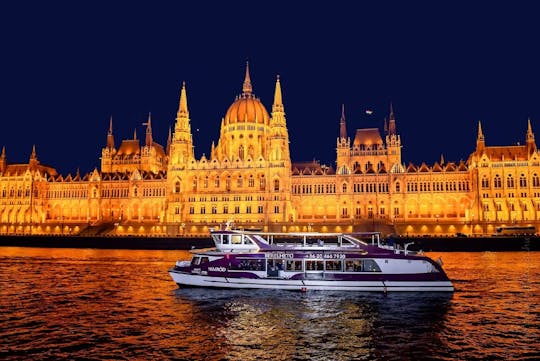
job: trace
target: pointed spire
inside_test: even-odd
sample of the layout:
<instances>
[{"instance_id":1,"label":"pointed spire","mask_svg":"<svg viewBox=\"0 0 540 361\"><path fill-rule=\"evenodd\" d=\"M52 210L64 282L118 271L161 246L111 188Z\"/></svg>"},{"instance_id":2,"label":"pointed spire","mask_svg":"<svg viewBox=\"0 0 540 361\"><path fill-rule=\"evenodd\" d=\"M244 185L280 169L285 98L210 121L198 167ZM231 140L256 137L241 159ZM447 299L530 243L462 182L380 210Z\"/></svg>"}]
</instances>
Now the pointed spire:
<instances>
[{"instance_id":1,"label":"pointed spire","mask_svg":"<svg viewBox=\"0 0 540 361\"><path fill-rule=\"evenodd\" d=\"M392 102L390 102L390 112L389 116L388 133L390 135L395 135L396 133L396 127L395 116Z\"/></svg>"},{"instance_id":2,"label":"pointed spire","mask_svg":"<svg viewBox=\"0 0 540 361\"><path fill-rule=\"evenodd\" d=\"M112 149L114 149L115 146L113 132L113 119L111 114L110 119L110 121L109 128L107 136L107 145L106 143L107 148Z\"/></svg>"},{"instance_id":3,"label":"pointed spire","mask_svg":"<svg viewBox=\"0 0 540 361\"><path fill-rule=\"evenodd\" d=\"M137 138L136 127L134 130L133 140L137 140Z\"/></svg>"},{"instance_id":4,"label":"pointed spire","mask_svg":"<svg viewBox=\"0 0 540 361\"><path fill-rule=\"evenodd\" d=\"M169 155L170 153L170 149L172 141L172 134L171 127L169 127L168 136L166 147L166 154Z\"/></svg>"},{"instance_id":5,"label":"pointed spire","mask_svg":"<svg viewBox=\"0 0 540 361\"><path fill-rule=\"evenodd\" d=\"M476 144L477 151L481 151L485 149L485 142L484 135L482 131L482 128L480 120L478 123L478 132Z\"/></svg>"},{"instance_id":6,"label":"pointed spire","mask_svg":"<svg viewBox=\"0 0 540 361\"><path fill-rule=\"evenodd\" d=\"M3 145L2 150L0 157L1 159L5 159L6 158L6 154L5 145L4 147Z\"/></svg>"},{"instance_id":7,"label":"pointed spire","mask_svg":"<svg viewBox=\"0 0 540 361\"><path fill-rule=\"evenodd\" d=\"M277 75L275 90L274 97L274 105L278 105L277 106L283 105L282 102L282 95L280 83L280 77L281 76Z\"/></svg>"},{"instance_id":8,"label":"pointed spire","mask_svg":"<svg viewBox=\"0 0 540 361\"><path fill-rule=\"evenodd\" d=\"M38 165L39 163L38 159L37 158L36 147L34 143L32 150L29 161L29 167L31 168Z\"/></svg>"},{"instance_id":9,"label":"pointed spire","mask_svg":"<svg viewBox=\"0 0 540 361\"><path fill-rule=\"evenodd\" d=\"M37 159L36 151L36 147L34 143L31 154L30 159Z\"/></svg>"},{"instance_id":10,"label":"pointed spire","mask_svg":"<svg viewBox=\"0 0 540 361\"><path fill-rule=\"evenodd\" d=\"M383 129L385 133L388 133L388 128L387 119L388 118L384 117L383 125Z\"/></svg>"},{"instance_id":11,"label":"pointed spire","mask_svg":"<svg viewBox=\"0 0 540 361\"><path fill-rule=\"evenodd\" d=\"M347 134L345 118L344 104L342 104L341 114L340 123L340 138L344 140L347 138Z\"/></svg>"},{"instance_id":12,"label":"pointed spire","mask_svg":"<svg viewBox=\"0 0 540 361\"><path fill-rule=\"evenodd\" d=\"M528 127L526 137L526 142L528 146L530 151L535 150L536 150L535 138L532 129L530 117L528 119Z\"/></svg>"},{"instance_id":13,"label":"pointed spire","mask_svg":"<svg viewBox=\"0 0 540 361\"><path fill-rule=\"evenodd\" d=\"M530 139L534 140L534 134L532 130L531 121L530 117L529 116L528 121L527 136L527 140L531 140Z\"/></svg>"},{"instance_id":14,"label":"pointed spire","mask_svg":"<svg viewBox=\"0 0 540 361\"><path fill-rule=\"evenodd\" d=\"M181 115L185 115L189 116L189 113L187 103L187 95L186 90L185 81L183 81L181 90L179 106L177 114L177 118L181 117L179 116Z\"/></svg>"},{"instance_id":15,"label":"pointed spire","mask_svg":"<svg viewBox=\"0 0 540 361\"><path fill-rule=\"evenodd\" d=\"M249 67L249 63L247 60L246 65L246 70L245 77L243 85L243 94L248 95L250 95L252 92L252 86L250 78Z\"/></svg>"},{"instance_id":16,"label":"pointed spire","mask_svg":"<svg viewBox=\"0 0 540 361\"><path fill-rule=\"evenodd\" d=\"M152 134L151 121L151 113L150 111L148 115L148 119L147 123L142 123L145 124L146 124L147 128L146 127L146 132L145 145L147 146L151 146L153 142Z\"/></svg>"},{"instance_id":17,"label":"pointed spire","mask_svg":"<svg viewBox=\"0 0 540 361\"><path fill-rule=\"evenodd\" d=\"M440 165L443 165L445 160L444 161L444 156L441 152L440 163Z\"/></svg>"},{"instance_id":18,"label":"pointed spire","mask_svg":"<svg viewBox=\"0 0 540 361\"><path fill-rule=\"evenodd\" d=\"M482 130L481 121L479 121L478 124L478 130L477 141L484 141L484 136Z\"/></svg>"}]
</instances>

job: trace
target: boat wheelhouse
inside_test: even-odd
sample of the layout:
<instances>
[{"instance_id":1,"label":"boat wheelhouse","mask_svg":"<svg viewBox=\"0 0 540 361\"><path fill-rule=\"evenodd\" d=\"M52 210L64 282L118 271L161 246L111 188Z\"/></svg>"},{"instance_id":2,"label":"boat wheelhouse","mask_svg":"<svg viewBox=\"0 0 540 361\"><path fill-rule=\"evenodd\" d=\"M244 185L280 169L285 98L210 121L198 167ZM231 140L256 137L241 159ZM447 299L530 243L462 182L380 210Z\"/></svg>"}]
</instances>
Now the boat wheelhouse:
<instances>
[{"instance_id":1,"label":"boat wheelhouse","mask_svg":"<svg viewBox=\"0 0 540 361\"><path fill-rule=\"evenodd\" d=\"M204 250L194 250L191 261L179 261L169 272L173 280L181 287L252 288L284 289L305 291L310 290L346 290L387 292L392 291L454 291L453 285L443 270L441 264L424 255L409 251L406 246L402 247L384 244L378 233L343 234L339 233L268 233L238 230L217 230L210 232L216 248Z\"/></svg>"}]
</instances>

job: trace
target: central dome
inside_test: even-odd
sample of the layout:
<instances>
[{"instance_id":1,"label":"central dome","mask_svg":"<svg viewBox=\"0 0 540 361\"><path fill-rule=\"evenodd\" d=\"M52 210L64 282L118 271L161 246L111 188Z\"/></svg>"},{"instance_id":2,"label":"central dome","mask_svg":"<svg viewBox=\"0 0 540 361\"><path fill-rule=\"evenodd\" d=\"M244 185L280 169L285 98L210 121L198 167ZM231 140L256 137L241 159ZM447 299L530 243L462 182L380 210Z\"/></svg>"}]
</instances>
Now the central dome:
<instances>
[{"instance_id":1,"label":"central dome","mask_svg":"<svg viewBox=\"0 0 540 361\"><path fill-rule=\"evenodd\" d=\"M269 124L270 117L268 112L264 106L260 101L252 92L252 87L249 74L249 65L247 65L245 79L243 85L243 93L237 97L234 103L229 108L226 113L224 120L224 125L227 125L235 123L248 123Z\"/></svg>"},{"instance_id":2,"label":"central dome","mask_svg":"<svg viewBox=\"0 0 540 361\"><path fill-rule=\"evenodd\" d=\"M268 125L270 117L266 109L259 99L250 94L246 94L244 93L236 99L226 112L224 124L226 125L236 123L259 123Z\"/></svg>"}]
</instances>

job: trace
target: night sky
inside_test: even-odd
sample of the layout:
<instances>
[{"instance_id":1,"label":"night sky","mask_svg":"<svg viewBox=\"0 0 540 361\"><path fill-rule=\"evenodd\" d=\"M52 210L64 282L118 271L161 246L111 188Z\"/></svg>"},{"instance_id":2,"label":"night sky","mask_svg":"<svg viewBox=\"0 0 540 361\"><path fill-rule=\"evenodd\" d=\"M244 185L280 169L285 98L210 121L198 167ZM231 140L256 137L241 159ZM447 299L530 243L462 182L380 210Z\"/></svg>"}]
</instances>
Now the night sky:
<instances>
[{"instance_id":1,"label":"night sky","mask_svg":"<svg viewBox=\"0 0 540 361\"><path fill-rule=\"evenodd\" d=\"M254 92L271 112L276 75L280 74L293 162L316 159L334 165L341 107L344 102L349 136L359 127L381 127L392 101L398 129L403 144L402 163L432 164L443 155L446 161L466 160L475 147L478 121L482 122L487 145L509 145L524 141L529 116L540 145L540 28L533 2L384 2L333 1L316 4L307 1L237 2L168 1L135 5L130 2L70 2L16 2L0 5L1 68L1 118L0 146L5 146L9 163L26 163L35 143L39 160L63 173L88 172L99 166L111 114L116 142L133 137L135 128L140 139L144 139L144 123L151 111L155 141L165 146L169 127L173 127L181 84L185 79L196 156L209 155L212 141L218 139L221 119L242 88L246 60L249 60Z\"/></svg>"}]
</instances>

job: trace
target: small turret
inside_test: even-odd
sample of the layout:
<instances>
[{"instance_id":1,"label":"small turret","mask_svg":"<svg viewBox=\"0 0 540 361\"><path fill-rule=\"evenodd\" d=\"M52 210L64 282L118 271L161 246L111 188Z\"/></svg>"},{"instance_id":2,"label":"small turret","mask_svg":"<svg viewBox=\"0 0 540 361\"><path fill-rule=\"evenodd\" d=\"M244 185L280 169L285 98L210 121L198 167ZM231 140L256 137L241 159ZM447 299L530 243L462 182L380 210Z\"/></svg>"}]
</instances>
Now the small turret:
<instances>
[{"instance_id":1,"label":"small turret","mask_svg":"<svg viewBox=\"0 0 540 361\"><path fill-rule=\"evenodd\" d=\"M2 151L0 157L0 173L4 173L7 168L7 162L5 146L2 149Z\"/></svg>"}]
</instances>

